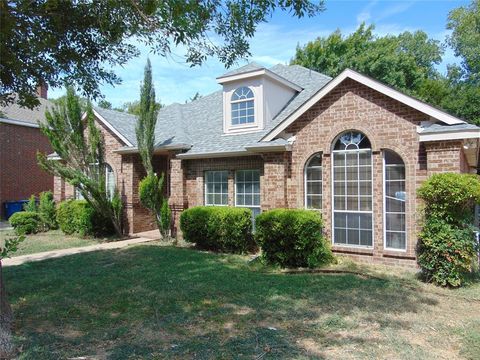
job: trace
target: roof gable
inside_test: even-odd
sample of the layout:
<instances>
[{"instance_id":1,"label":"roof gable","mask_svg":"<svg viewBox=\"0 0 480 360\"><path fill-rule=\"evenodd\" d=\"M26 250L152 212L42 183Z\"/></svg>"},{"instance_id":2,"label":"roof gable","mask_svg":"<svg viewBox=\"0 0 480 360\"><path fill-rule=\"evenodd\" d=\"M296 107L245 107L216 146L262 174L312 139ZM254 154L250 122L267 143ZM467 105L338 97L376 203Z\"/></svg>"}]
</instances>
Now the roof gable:
<instances>
[{"instance_id":1,"label":"roof gable","mask_svg":"<svg viewBox=\"0 0 480 360\"><path fill-rule=\"evenodd\" d=\"M271 141L283 131L291 124L309 109L334 89L346 79L351 79L360 83L377 91L398 101L431 117L448 125L462 124L466 122L430 105L400 92L371 78L349 69L347 69L323 87L302 105L297 108L287 117L283 121L279 123L267 134L260 140L265 141Z\"/></svg>"}]
</instances>

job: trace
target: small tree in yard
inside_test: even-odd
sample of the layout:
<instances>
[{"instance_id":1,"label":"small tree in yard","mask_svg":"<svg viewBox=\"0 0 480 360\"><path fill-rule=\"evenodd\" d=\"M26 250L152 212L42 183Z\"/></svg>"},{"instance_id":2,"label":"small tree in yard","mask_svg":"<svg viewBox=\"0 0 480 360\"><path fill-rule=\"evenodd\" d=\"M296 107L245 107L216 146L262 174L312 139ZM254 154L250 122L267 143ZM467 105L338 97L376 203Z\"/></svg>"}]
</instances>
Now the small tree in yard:
<instances>
[{"instance_id":1,"label":"small tree in yard","mask_svg":"<svg viewBox=\"0 0 480 360\"><path fill-rule=\"evenodd\" d=\"M163 172L159 177L153 170L152 160L155 142L155 128L157 120L158 108L155 101L155 92L152 80L152 71L149 59L145 68L143 85L141 86L140 103L140 115L139 113L136 129L137 145L147 176L139 183L139 198L143 205L154 213L157 226L163 237L169 236L171 214L168 204L168 200L164 195L164 176Z\"/></svg>"},{"instance_id":2,"label":"small tree in yard","mask_svg":"<svg viewBox=\"0 0 480 360\"><path fill-rule=\"evenodd\" d=\"M41 130L48 138L54 151L62 159L60 161L47 158L46 154L39 153L37 157L39 163L42 168L53 175L61 177L80 191L85 200L100 214L111 222L117 235L122 236L121 216L122 206L117 190L112 199L106 190L104 152L104 141L102 133L95 125L93 111L89 101L87 105L86 118L82 120L82 112L78 97L75 94L73 89L68 87L66 101L59 104L54 108L46 111L46 123L40 125Z\"/></svg>"},{"instance_id":3,"label":"small tree in yard","mask_svg":"<svg viewBox=\"0 0 480 360\"><path fill-rule=\"evenodd\" d=\"M16 251L20 242L24 240L25 236L20 236L14 238L6 239L3 247L0 247L0 359L10 358L14 350L12 339L13 313L6 295L5 285L3 280L2 263L3 259L7 258L12 253Z\"/></svg>"}]
</instances>

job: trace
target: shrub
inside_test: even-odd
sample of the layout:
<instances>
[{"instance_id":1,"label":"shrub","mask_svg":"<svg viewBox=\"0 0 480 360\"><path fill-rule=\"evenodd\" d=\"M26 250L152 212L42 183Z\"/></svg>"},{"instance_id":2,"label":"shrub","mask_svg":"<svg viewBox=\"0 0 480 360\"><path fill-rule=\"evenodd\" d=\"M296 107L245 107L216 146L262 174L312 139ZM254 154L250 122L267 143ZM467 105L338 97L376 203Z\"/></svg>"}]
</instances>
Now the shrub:
<instances>
[{"instance_id":1,"label":"shrub","mask_svg":"<svg viewBox=\"0 0 480 360\"><path fill-rule=\"evenodd\" d=\"M433 175L419 188L418 193L425 203L423 227L419 235L419 241L417 247L417 259L425 279L441 286L459 286L463 283L466 274L472 271L475 258L476 241L472 222L474 213L473 206L480 201L480 182L477 176L469 174L442 173Z\"/></svg>"},{"instance_id":2,"label":"shrub","mask_svg":"<svg viewBox=\"0 0 480 360\"><path fill-rule=\"evenodd\" d=\"M245 253L254 249L255 245L252 233L252 213L250 209L243 208L223 207L210 207L198 206L183 211L180 217L180 225L185 241L196 244L198 248L209 250L236 253Z\"/></svg>"},{"instance_id":3,"label":"shrub","mask_svg":"<svg viewBox=\"0 0 480 360\"><path fill-rule=\"evenodd\" d=\"M58 229L58 225L56 220L56 216L55 203L53 199L53 194L49 190L44 192L40 193L40 199L38 208L38 212L40 216L44 230Z\"/></svg>"},{"instance_id":4,"label":"shrub","mask_svg":"<svg viewBox=\"0 0 480 360\"><path fill-rule=\"evenodd\" d=\"M36 212L37 210L37 205L35 195L31 195L28 202L23 206L24 210L28 212Z\"/></svg>"},{"instance_id":5,"label":"shrub","mask_svg":"<svg viewBox=\"0 0 480 360\"><path fill-rule=\"evenodd\" d=\"M22 212L18 212L13 214L9 219L10 224L14 228L17 235L22 235L27 234L36 233L40 230L41 226L41 221L39 213L28 211L24 211Z\"/></svg>"},{"instance_id":6,"label":"shrub","mask_svg":"<svg viewBox=\"0 0 480 360\"><path fill-rule=\"evenodd\" d=\"M323 224L320 214L314 211L298 209L275 209L260 214L256 219L256 229L255 238L262 250L262 257L268 264L275 265L282 267L307 267L311 268L332 262L334 258L329 245L322 234L322 228Z\"/></svg>"},{"instance_id":7,"label":"shrub","mask_svg":"<svg viewBox=\"0 0 480 360\"><path fill-rule=\"evenodd\" d=\"M426 280L441 286L461 286L465 274L471 271L472 262L476 255L474 233L471 227L458 228L444 220L436 217L432 217L427 219L423 228L420 234L420 240L418 246L418 262L422 269L423 274Z\"/></svg>"},{"instance_id":8,"label":"shrub","mask_svg":"<svg viewBox=\"0 0 480 360\"><path fill-rule=\"evenodd\" d=\"M162 202L162 206L160 210L161 221L160 221L162 228L164 234L168 234L170 230L171 222L171 210L169 206L168 201L165 197Z\"/></svg>"},{"instance_id":9,"label":"shrub","mask_svg":"<svg viewBox=\"0 0 480 360\"><path fill-rule=\"evenodd\" d=\"M110 221L99 214L84 200L68 200L68 201L61 202L57 208L57 219L60 229L66 234L79 234L80 236L95 235L104 235L113 233L113 227Z\"/></svg>"}]
</instances>

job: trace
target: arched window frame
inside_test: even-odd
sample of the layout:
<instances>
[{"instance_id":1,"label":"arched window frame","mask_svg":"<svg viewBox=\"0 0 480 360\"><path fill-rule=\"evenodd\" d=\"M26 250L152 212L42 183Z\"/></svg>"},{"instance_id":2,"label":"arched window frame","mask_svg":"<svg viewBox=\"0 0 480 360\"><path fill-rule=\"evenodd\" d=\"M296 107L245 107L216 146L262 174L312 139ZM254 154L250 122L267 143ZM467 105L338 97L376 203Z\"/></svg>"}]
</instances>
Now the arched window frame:
<instances>
[{"instance_id":1,"label":"arched window frame","mask_svg":"<svg viewBox=\"0 0 480 360\"><path fill-rule=\"evenodd\" d=\"M383 225L384 249L389 251L406 252L408 245L407 221L406 202L406 171L407 171L404 160L399 154L392 150L386 149L382 151L383 175ZM403 194L404 199L398 198L393 201L403 201L403 211L397 212L387 211L387 183L388 181L403 182ZM402 214L404 218L403 223L403 230L393 230L387 229L387 214ZM404 233L404 240L405 244L403 248L387 247L387 232L400 233ZM397 179L393 180L387 179L387 166L403 167L403 179ZM401 160L402 164L387 164L386 160L386 156L389 152Z\"/></svg>"},{"instance_id":2,"label":"arched window frame","mask_svg":"<svg viewBox=\"0 0 480 360\"><path fill-rule=\"evenodd\" d=\"M318 152L309 157L305 164L304 169L304 205L305 209L322 211L323 205L323 164L322 153ZM308 170L313 168L320 169L320 180L308 180ZM308 186L309 182L316 183L320 183L320 193L314 194L308 192ZM309 196L318 196L320 199L320 207L317 208L308 206L309 202ZM320 166L309 166L315 158L320 158Z\"/></svg>"},{"instance_id":3,"label":"arched window frame","mask_svg":"<svg viewBox=\"0 0 480 360\"><path fill-rule=\"evenodd\" d=\"M253 90L249 87L245 86L240 87L235 89L232 94L230 98L230 126L235 127L240 127L251 126L256 123L255 100L255 94ZM245 110L245 115L241 115L241 111ZM245 104L245 109L242 109L242 104ZM245 119L244 123L241 119Z\"/></svg>"},{"instance_id":4,"label":"arched window frame","mask_svg":"<svg viewBox=\"0 0 480 360\"><path fill-rule=\"evenodd\" d=\"M372 147L370 141L366 135L356 130L351 130L341 133L332 143L331 170L331 193L332 205L331 209L332 223L332 244L337 246L354 247L372 249L375 243L374 224L374 201L373 197L374 191L373 187L374 183ZM347 153L358 153L357 162L360 162L360 152L368 152L369 170L364 174L369 174L369 179L360 179L359 166L357 166L357 178L356 183L358 187L358 207L360 208L362 204L361 197L370 197L370 210L366 211L360 210L349 210L347 201L348 199L347 182ZM351 244L348 240L350 231L359 231L359 244ZM371 240L369 245L361 244L361 231L369 231ZM345 243L340 242L336 242L335 230L345 230ZM335 171L335 167L345 168L345 179L336 180ZM369 189L370 194L366 195L360 193L360 185L361 181L370 182L370 186L363 189ZM345 209L336 209L336 196L345 198ZM336 213L340 215L345 213L345 226L336 226ZM344 194L335 194L336 187L336 182L345 184ZM349 214L353 218L358 215L358 228L349 226ZM343 167L336 164L337 154L345 154ZM370 223L368 228L363 222ZM361 219L363 213L367 216ZM346 135L350 135L349 139ZM355 134L355 137L351 136Z\"/></svg>"}]
</instances>

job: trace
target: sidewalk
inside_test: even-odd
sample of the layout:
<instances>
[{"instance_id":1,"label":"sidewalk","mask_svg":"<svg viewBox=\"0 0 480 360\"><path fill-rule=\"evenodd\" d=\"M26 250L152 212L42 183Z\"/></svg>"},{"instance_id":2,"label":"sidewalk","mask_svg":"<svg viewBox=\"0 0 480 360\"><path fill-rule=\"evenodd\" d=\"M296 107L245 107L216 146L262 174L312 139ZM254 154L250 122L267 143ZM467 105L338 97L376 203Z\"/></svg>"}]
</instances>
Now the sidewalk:
<instances>
[{"instance_id":1,"label":"sidewalk","mask_svg":"<svg viewBox=\"0 0 480 360\"><path fill-rule=\"evenodd\" d=\"M159 239L153 236L141 237L133 239L106 243L74 248L57 250L50 251L27 255L24 255L16 257L8 258L2 261L2 266L11 266L20 265L27 262L40 261L48 259L61 257L69 255L77 254L101 250L112 249L117 249L157 240Z\"/></svg>"}]
</instances>

